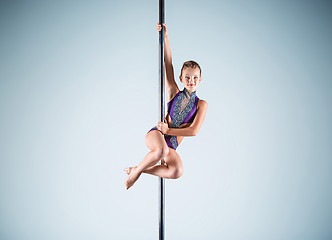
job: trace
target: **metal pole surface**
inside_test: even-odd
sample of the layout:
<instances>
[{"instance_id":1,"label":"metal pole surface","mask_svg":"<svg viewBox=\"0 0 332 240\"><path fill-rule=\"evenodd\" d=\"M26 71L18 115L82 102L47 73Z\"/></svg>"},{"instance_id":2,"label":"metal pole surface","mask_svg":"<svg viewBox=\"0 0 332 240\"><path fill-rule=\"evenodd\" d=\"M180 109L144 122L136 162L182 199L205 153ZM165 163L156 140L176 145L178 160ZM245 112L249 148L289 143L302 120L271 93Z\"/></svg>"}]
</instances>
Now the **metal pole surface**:
<instances>
[{"instance_id":1,"label":"metal pole surface","mask_svg":"<svg viewBox=\"0 0 332 240\"><path fill-rule=\"evenodd\" d=\"M160 121L163 122L165 115L165 80L164 57L164 28L162 25L162 29L159 33L159 98L159 111ZM165 218L165 179L160 177L159 180L159 240L164 240L164 236L165 236L164 232ZM159 0L159 23L162 24L164 23L164 0ZM160 161L162 166L164 164L163 160Z\"/></svg>"}]
</instances>

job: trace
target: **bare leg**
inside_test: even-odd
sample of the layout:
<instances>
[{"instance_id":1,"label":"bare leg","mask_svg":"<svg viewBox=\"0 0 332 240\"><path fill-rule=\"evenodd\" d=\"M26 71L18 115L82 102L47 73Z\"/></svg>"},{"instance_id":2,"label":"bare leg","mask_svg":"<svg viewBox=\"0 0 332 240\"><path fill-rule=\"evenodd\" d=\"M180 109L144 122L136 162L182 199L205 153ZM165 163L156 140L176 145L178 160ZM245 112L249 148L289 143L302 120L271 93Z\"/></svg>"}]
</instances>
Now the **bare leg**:
<instances>
[{"instance_id":1,"label":"bare leg","mask_svg":"<svg viewBox=\"0 0 332 240\"><path fill-rule=\"evenodd\" d=\"M143 173L147 173L153 175L165 178L169 178L170 174L170 172L168 166L164 165L156 165L149 167L144 170ZM136 166L134 167L130 167L125 169L125 170L128 175L130 174L132 170L136 168Z\"/></svg>"},{"instance_id":2,"label":"bare leg","mask_svg":"<svg viewBox=\"0 0 332 240\"><path fill-rule=\"evenodd\" d=\"M136 181L137 181L143 171L147 168L152 166L156 164L160 161L161 156L159 155L161 154L156 151L150 151L145 157L142 161L138 166L132 168L129 175L126 180L125 184L128 190Z\"/></svg>"},{"instance_id":3,"label":"bare leg","mask_svg":"<svg viewBox=\"0 0 332 240\"><path fill-rule=\"evenodd\" d=\"M165 178L172 179L180 178L183 173L183 168L181 159L174 149L169 149L169 154L166 156L165 161L168 165L157 165L146 168L143 172L149 174ZM135 167L129 167L131 168L126 168L125 170L129 175L134 168L135 170Z\"/></svg>"},{"instance_id":4,"label":"bare leg","mask_svg":"<svg viewBox=\"0 0 332 240\"><path fill-rule=\"evenodd\" d=\"M165 161L167 165L156 165L145 169L143 172L149 174L165 178L171 179L175 179L181 177L183 173L183 168L181 159L174 149L169 148L169 154L166 156Z\"/></svg>"},{"instance_id":5,"label":"bare leg","mask_svg":"<svg viewBox=\"0 0 332 240\"><path fill-rule=\"evenodd\" d=\"M169 151L168 146L167 146L163 136L159 131L155 130L154 131L150 131L146 136L146 144L150 149L151 150L137 167L132 168L125 182L126 188L128 189L136 182L143 171L147 168L153 166L158 163L161 159L163 159L167 156Z\"/></svg>"},{"instance_id":6,"label":"bare leg","mask_svg":"<svg viewBox=\"0 0 332 240\"><path fill-rule=\"evenodd\" d=\"M170 177L170 172L168 167L164 165L156 165L151 167L150 167L144 170L143 173L145 173L157 176L164 178L170 178L169 175Z\"/></svg>"}]
</instances>

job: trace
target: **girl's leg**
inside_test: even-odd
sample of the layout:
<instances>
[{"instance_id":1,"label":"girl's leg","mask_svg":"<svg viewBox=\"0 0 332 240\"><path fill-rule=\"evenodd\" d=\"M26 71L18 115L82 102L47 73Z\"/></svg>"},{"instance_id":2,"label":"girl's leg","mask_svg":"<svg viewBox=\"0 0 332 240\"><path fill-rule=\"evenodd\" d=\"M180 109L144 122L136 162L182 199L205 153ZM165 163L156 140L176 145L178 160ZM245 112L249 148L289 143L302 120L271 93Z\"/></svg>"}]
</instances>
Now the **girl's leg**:
<instances>
[{"instance_id":1,"label":"girl's leg","mask_svg":"<svg viewBox=\"0 0 332 240\"><path fill-rule=\"evenodd\" d=\"M168 166L162 165L158 165L147 168L143 171L145 173L158 176L161 177L171 179L176 179L182 176L183 172L183 167L181 159L177 152L173 149L169 147L169 154L166 156L165 161L167 165Z\"/></svg>"},{"instance_id":2,"label":"girl's leg","mask_svg":"<svg viewBox=\"0 0 332 240\"><path fill-rule=\"evenodd\" d=\"M137 180L143 171L147 168L152 166L156 164L162 159L163 159L168 155L169 151L168 147L166 143L162 134L157 130L153 130L153 131L148 132L145 139L146 140L146 144L150 150L151 150L137 167L132 168L128 177L125 182L127 189L131 187Z\"/></svg>"},{"instance_id":3,"label":"girl's leg","mask_svg":"<svg viewBox=\"0 0 332 240\"><path fill-rule=\"evenodd\" d=\"M178 178L182 176L183 170L182 162L180 157L174 149L170 148L169 149L169 154L166 156L165 161L167 165L157 165L146 168L143 172L148 174L155 175L161 177L170 179L174 179ZM127 168L126 170L127 174L130 174L131 170L135 169L133 168Z\"/></svg>"}]
</instances>

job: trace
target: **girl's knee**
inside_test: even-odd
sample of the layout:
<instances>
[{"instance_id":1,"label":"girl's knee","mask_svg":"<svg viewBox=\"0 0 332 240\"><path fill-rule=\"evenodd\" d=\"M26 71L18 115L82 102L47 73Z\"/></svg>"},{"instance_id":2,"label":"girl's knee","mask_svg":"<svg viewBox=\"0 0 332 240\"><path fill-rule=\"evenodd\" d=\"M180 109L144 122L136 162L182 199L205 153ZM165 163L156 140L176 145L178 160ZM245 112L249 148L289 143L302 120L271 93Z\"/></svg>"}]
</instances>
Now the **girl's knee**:
<instances>
[{"instance_id":1,"label":"girl's knee","mask_svg":"<svg viewBox=\"0 0 332 240\"><path fill-rule=\"evenodd\" d=\"M175 179L180 178L183 174L183 168L181 167L173 169L172 169L170 173L170 177L171 179Z\"/></svg>"},{"instance_id":2,"label":"girl's knee","mask_svg":"<svg viewBox=\"0 0 332 240\"><path fill-rule=\"evenodd\" d=\"M163 159L169 154L169 150L167 146L159 148L156 150L155 151L156 157L159 159Z\"/></svg>"}]
</instances>

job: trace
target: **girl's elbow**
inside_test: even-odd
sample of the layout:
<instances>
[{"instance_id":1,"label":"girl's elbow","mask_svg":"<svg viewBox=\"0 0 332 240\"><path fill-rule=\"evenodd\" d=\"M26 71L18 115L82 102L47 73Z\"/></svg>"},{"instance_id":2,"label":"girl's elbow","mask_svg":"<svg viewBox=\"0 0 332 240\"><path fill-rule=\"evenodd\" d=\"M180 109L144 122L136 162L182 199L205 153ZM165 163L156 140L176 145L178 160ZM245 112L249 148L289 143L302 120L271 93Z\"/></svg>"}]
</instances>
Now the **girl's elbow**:
<instances>
[{"instance_id":1,"label":"girl's elbow","mask_svg":"<svg viewBox=\"0 0 332 240\"><path fill-rule=\"evenodd\" d=\"M192 134L192 136L196 136L198 134L198 130L197 129L193 129Z\"/></svg>"}]
</instances>

